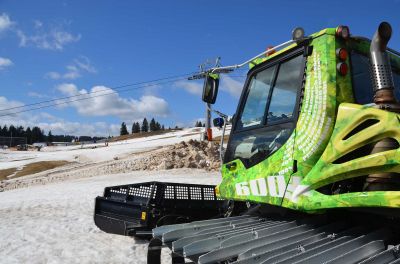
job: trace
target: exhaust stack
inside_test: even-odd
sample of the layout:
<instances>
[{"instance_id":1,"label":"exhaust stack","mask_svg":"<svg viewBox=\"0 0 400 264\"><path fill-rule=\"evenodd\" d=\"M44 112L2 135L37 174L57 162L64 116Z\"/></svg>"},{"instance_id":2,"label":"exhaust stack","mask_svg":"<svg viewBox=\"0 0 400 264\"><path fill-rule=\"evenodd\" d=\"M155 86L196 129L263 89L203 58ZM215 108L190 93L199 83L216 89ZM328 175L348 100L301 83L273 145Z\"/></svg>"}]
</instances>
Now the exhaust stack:
<instances>
[{"instance_id":1,"label":"exhaust stack","mask_svg":"<svg viewBox=\"0 0 400 264\"><path fill-rule=\"evenodd\" d=\"M381 22L371 41L370 50L370 58L374 91L374 102L378 108L393 112L400 112L400 105L396 99L394 93L394 84L390 61L388 53L386 51L388 43L391 37L392 31L390 24L386 22ZM400 189L400 174L392 172L382 172L368 175L364 187L364 191L394 191ZM372 149L371 154L385 151L399 148L399 143L395 140L391 138L385 138L376 143Z\"/></svg>"},{"instance_id":2,"label":"exhaust stack","mask_svg":"<svg viewBox=\"0 0 400 264\"><path fill-rule=\"evenodd\" d=\"M370 57L372 74L372 78L374 89L374 103L378 105L382 108L395 110L397 113L398 106L396 107L397 101L394 94L394 84L390 62L389 56L386 51L387 45L391 37L392 33L392 29L390 24L386 22L382 22L379 26L373 37L370 48Z\"/></svg>"}]
</instances>

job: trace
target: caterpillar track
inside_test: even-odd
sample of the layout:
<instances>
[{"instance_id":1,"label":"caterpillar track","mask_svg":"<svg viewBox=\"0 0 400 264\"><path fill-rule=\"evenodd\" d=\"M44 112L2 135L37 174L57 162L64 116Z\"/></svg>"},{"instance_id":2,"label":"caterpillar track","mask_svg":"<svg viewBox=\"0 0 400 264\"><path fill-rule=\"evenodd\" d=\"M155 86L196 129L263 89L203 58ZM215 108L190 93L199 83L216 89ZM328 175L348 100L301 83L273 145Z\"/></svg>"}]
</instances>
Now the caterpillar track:
<instances>
[{"instance_id":1,"label":"caterpillar track","mask_svg":"<svg viewBox=\"0 0 400 264\"><path fill-rule=\"evenodd\" d=\"M256 216L245 215L241 216L201 221L184 224L164 226L153 229L153 238L149 245L148 264L155 264L160 263L160 246L166 246L171 249L172 263L197 263L201 264L222 263L251 264L266 263L305 263L309 264L316 263L360 263L367 264L400 263L400 238L397 233L388 227L376 225L362 225L340 221L329 222L318 217L309 217L301 220L277 219L262 218Z\"/></svg>"}]
</instances>

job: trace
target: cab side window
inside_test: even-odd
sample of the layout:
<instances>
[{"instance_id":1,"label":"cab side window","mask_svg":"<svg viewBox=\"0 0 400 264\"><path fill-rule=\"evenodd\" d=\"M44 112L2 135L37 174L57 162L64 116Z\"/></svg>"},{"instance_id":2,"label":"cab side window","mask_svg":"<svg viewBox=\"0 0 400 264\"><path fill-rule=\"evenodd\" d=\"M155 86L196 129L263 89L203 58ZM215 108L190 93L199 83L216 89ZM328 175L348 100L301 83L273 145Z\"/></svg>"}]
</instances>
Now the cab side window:
<instances>
[{"instance_id":1,"label":"cab side window","mask_svg":"<svg viewBox=\"0 0 400 264\"><path fill-rule=\"evenodd\" d=\"M250 167L264 160L275 152L288 140L295 125L295 121L294 114L296 110L297 94L301 87L301 75L304 68L304 58L301 53L297 52L289 58L271 64L270 66L260 70L251 76L241 102L238 111L238 118L227 149L224 162L228 162L240 158L246 167Z\"/></svg>"},{"instance_id":2,"label":"cab side window","mask_svg":"<svg viewBox=\"0 0 400 264\"><path fill-rule=\"evenodd\" d=\"M303 56L298 56L293 59L285 62L280 65L279 71L273 91L270 106L269 105L267 124L278 121L283 121L288 119L293 118L294 111L296 102L298 88L299 86L297 81L300 75L301 67L299 67L303 60Z\"/></svg>"}]
</instances>

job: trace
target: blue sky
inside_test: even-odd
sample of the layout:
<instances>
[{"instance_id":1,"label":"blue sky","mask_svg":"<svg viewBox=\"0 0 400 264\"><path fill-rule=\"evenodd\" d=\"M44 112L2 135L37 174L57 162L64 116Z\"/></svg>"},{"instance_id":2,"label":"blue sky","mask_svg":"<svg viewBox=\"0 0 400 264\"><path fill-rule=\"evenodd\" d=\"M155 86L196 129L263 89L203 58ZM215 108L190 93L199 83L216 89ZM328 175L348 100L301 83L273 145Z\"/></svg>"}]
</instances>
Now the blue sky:
<instances>
[{"instance_id":1,"label":"blue sky","mask_svg":"<svg viewBox=\"0 0 400 264\"><path fill-rule=\"evenodd\" d=\"M400 19L398 13L400 1L325 1L91 1L0 1L0 109L22 106L26 104L94 91L108 91L117 86L194 72L204 60L221 56L223 65L239 63L261 52L265 47L283 42L290 38L291 30L297 26L302 26L308 34L327 27L335 27L340 24L348 25L352 34L371 37L380 21L391 22L394 31L390 47L400 50ZM128 126L144 117L154 117L167 126L181 125L188 126L204 116L204 106L200 98L202 83L183 80L176 81L91 99L14 115L0 117L0 125L11 123L26 126L39 125L47 131L51 129L54 134L99 135L117 134L122 121L128 122ZM229 114L234 114L246 70L241 70L222 80L221 90L215 107Z\"/></svg>"}]
</instances>

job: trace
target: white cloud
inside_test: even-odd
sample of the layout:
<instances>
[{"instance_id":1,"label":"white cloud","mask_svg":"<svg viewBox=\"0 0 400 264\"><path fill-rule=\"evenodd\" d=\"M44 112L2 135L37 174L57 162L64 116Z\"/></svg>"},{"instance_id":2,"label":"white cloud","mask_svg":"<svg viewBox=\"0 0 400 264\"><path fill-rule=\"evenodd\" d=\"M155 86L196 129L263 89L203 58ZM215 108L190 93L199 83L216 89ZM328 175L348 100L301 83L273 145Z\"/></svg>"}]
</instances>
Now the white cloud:
<instances>
[{"instance_id":1,"label":"white cloud","mask_svg":"<svg viewBox=\"0 0 400 264\"><path fill-rule=\"evenodd\" d=\"M76 59L75 58L73 62L75 67L77 67L77 68L85 71L91 73L96 73L97 71L91 64L90 60L86 57L84 56L80 56L80 57Z\"/></svg>"},{"instance_id":2,"label":"white cloud","mask_svg":"<svg viewBox=\"0 0 400 264\"><path fill-rule=\"evenodd\" d=\"M239 98L241 94L243 87L243 82L235 80L227 75L225 75L221 77L221 79L220 90L224 91L228 93L232 96L236 98Z\"/></svg>"},{"instance_id":3,"label":"white cloud","mask_svg":"<svg viewBox=\"0 0 400 264\"><path fill-rule=\"evenodd\" d=\"M10 59L6 58L0 57L0 70L1 70L8 67L13 65L13 63Z\"/></svg>"},{"instance_id":4,"label":"white cloud","mask_svg":"<svg viewBox=\"0 0 400 264\"><path fill-rule=\"evenodd\" d=\"M24 104L18 101L11 101L6 98L7 97L0 96L0 117L7 114L7 115L12 113L16 110L8 110L4 111L4 109L7 109L19 107L23 106Z\"/></svg>"},{"instance_id":5,"label":"white cloud","mask_svg":"<svg viewBox=\"0 0 400 264\"><path fill-rule=\"evenodd\" d=\"M50 96L43 94L32 91L31 91L26 94L30 97L37 98L47 98Z\"/></svg>"},{"instance_id":6,"label":"white cloud","mask_svg":"<svg viewBox=\"0 0 400 264\"><path fill-rule=\"evenodd\" d=\"M57 80L62 79L73 80L78 78L82 76L82 73L86 72L91 73L96 73L97 71L88 58L84 56L80 56L79 58L75 59L74 59L72 63L66 66L66 70L68 70L64 73L61 73L53 71L49 72L45 74L45 78L47 78Z\"/></svg>"},{"instance_id":7,"label":"white cloud","mask_svg":"<svg viewBox=\"0 0 400 264\"><path fill-rule=\"evenodd\" d=\"M43 23L39 21L34 21L34 27L35 31L32 35L28 35L18 28L16 31L16 33L20 40L19 45L20 47L34 46L40 49L55 50L59 50L59 51L63 50L65 45L77 42L82 38L80 34L75 35L71 33L66 31L61 27L55 28L57 27L51 27L47 32L43 28Z\"/></svg>"},{"instance_id":8,"label":"white cloud","mask_svg":"<svg viewBox=\"0 0 400 264\"><path fill-rule=\"evenodd\" d=\"M54 135L59 135L66 134L78 136L84 135L89 136L99 136L118 135L120 125L116 124L108 124L104 122L85 123L77 122L71 122L55 116L46 112L35 113L29 112L18 113L11 115L3 116L15 112L22 109L17 109L6 111L1 111L1 109L6 109L15 107L19 107L25 105L21 102L9 100L9 99L0 96L0 126L6 125L23 126L24 128L37 126L45 130L46 134L50 129Z\"/></svg>"},{"instance_id":9,"label":"white cloud","mask_svg":"<svg viewBox=\"0 0 400 264\"><path fill-rule=\"evenodd\" d=\"M9 17L6 13L2 13L0 16L0 32L1 32L5 31L9 29L15 24Z\"/></svg>"},{"instance_id":10,"label":"white cloud","mask_svg":"<svg viewBox=\"0 0 400 264\"><path fill-rule=\"evenodd\" d=\"M169 115L169 107L167 102L162 98L151 95L144 95L138 100L129 98L129 99L120 97L120 95L110 88L103 86L95 86L89 91L83 89L79 90L74 84L70 84L65 83L56 87L63 94L68 96L81 95L79 98L88 98L90 99L75 101L77 98L72 98L65 101L70 106L74 107L78 112L80 114L87 116L113 116L118 117L124 120L134 120L140 118L152 116L165 117Z\"/></svg>"},{"instance_id":11,"label":"white cloud","mask_svg":"<svg viewBox=\"0 0 400 264\"><path fill-rule=\"evenodd\" d=\"M181 88L192 94L200 96L202 95L203 86L202 83L197 82L193 81L189 81L184 80L186 81L177 81L175 84L176 87Z\"/></svg>"},{"instance_id":12,"label":"white cloud","mask_svg":"<svg viewBox=\"0 0 400 264\"><path fill-rule=\"evenodd\" d=\"M62 78L62 75L60 73L56 72L49 72L45 74L45 77L50 79L54 79L56 80Z\"/></svg>"}]
</instances>

